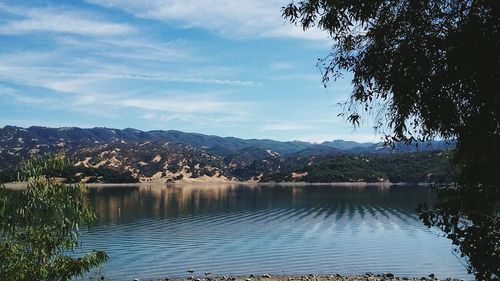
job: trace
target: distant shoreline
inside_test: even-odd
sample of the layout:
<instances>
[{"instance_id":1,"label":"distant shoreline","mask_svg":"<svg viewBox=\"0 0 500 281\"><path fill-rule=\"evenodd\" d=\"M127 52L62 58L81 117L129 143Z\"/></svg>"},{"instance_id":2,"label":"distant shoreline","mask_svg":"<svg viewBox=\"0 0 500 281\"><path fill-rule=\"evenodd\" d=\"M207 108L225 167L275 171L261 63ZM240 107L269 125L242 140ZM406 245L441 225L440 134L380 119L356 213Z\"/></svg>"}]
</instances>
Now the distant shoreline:
<instances>
[{"instance_id":1,"label":"distant shoreline","mask_svg":"<svg viewBox=\"0 0 500 281\"><path fill-rule=\"evenodd\" d=\"M296 186L300 187L313 186L329 186L358 187L374 186L379 187L402 186L429 186L433 183L412 183L400 182L396 183L388 182L342 182L320 183L294 182L259 182L237 181L204 182L190 181L178 181L173 183L157 182L122 183L89 183L84 186L95 188L107 188L151 186L175 186L179 187L186 186L202 186L225 185L235 185L258 186ZM24 189L26 183L4 183L3 185L10 190L19 190Z\"/></svg>"},{"instance_id":2,"label":"distant shoreline","mask_svg":"<svg viewBox=\"0 0 500 281\"><path fill-rule=\"evenodd\" d=\"M349 187L358 188L370 186L379 187L404 186L430 186L432 183L409 183L401 182L397 183L377 182L337 182L323 183L315 182L317 183L297 182L259 182L230 181L226 182L175 182L171 183L155 182L129 183L120 183L116 184L110 183L96 183L86 184L86 186L97 188L112 188L140 186L169 186L173 187L194 186L207 186L207 187L219 185L233 185L256 186L289 186L304 187L327 186Z\"/></svg>"}]
</instances>

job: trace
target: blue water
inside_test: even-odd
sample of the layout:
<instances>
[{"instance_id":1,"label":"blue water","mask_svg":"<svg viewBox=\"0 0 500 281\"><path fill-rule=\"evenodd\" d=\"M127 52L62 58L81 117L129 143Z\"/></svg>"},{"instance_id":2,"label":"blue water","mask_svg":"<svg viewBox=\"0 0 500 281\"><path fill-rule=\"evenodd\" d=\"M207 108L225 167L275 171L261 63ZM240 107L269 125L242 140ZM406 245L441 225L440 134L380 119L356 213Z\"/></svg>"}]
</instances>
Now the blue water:
<instances>
[{"instance_id":1,"label":"blue water","mask_svg":"<svg viewBox=\"0 0 500 281\"><path fill-rule=\"evenodd\" d=\"M433 203L435 196L431 189L424 187L390 187L288 186L199 185L179 186L154 186L102 188L91 193L91 202L99 217L99 224L83 234L83 251L94 249L105 250L111 258L100 270L108 280L131 280L135 278L183 277L210 272L214 275L235 275L267 273L280 274L303 273L339 273L352 274L392 272L400 276L422 277L434 272L438 278L454 278L471 279L461 262L453 253L450 241L440 236L438 231L426 228L419 220L415 210L419 203ZM192 275L187 269L195 271Z\"/></svg>"}]
</instances>

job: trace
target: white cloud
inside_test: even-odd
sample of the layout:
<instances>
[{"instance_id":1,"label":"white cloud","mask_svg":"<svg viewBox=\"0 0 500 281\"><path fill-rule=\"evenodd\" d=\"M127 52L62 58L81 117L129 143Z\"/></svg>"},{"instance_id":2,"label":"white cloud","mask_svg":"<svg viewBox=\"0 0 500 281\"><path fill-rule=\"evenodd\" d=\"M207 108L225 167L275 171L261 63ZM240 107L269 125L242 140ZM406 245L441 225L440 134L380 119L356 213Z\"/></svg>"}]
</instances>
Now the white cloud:
<instances>
[{"instance_id":1,"label":"white cloud","mask_svg":"<svg viewBox=\"0 0 500 281\"><path fill-rule=\"evenodd\" d=\"M4 24L0 26L0 34L16 34L28 32L53 32L70 33L84 35L119 35L134 32L135 28L127 24L115 23L100 19L93 15L80 11L77 12L69 10L52 8L29 8L17 6L15 7L5 5L0 3L0 10L17 16L16 19L11 19ZM17 19L17 17L21 17L24 19Z\"/></svg>"},{"instance_id":2,"label":"white cloud","mask_svg":"<svg viewBox=\"0 0 500 281\"><path fill-rule=\"evenodd\" d=\"M293 38L329 42L328 34L317 29L312 29L305 32L299 27L286 22L281 15L281 7L287 4L290 0L247 0L243 1L227 0L152 0L146 1L124 0L87 0L89 2L111 8L121 9L137 17L162 21L172 25L179 25L185 28L200 28L214 31L225 37L246 39L256 37Z\"/></svg>"}]
</instances>

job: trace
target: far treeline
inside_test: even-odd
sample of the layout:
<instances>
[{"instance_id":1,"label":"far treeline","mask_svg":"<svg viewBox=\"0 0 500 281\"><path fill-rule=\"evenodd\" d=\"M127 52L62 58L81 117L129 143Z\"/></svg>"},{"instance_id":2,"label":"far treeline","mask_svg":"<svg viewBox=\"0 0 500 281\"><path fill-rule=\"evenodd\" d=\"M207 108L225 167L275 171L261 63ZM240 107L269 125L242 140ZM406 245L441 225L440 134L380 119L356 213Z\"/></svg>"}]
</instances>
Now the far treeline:
<instances>
[{"instance_id":1,"label":"far treeline","mask_svg":"<svg viewBox=\"0 0 500 281\"><path fill-rule=\"evenodd\" d=\"M393 183L403 182L408 183L448 183L453 182L456 174L449 162L447 152L421 152L419 153L388 154L350 155L340 155L306 167L296 172L299 177L293 178L292 174L282 172L263 177L262 181L273 181L278 182L299 181L313 183L344 182L374 182L389 181Z\"/></svg>"}]
</instances>

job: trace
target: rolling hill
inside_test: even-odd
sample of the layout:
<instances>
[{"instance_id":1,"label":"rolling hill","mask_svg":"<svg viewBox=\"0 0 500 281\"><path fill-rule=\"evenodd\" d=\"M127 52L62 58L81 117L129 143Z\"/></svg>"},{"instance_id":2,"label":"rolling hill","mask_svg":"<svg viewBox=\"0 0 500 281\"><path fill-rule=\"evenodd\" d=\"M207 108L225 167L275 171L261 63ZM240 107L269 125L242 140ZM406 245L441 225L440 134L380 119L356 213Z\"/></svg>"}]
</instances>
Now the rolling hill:
<instances>
[{"instance_id":1,"label":"rolling hill","mask_svg":"<svg viewBox=\"0 0 500 281\"><path fill-rule=\"evenodd\" d=\"M185 180L210 181L296 181L319 182L344 181L428 181L437 174L442 178L449 179L450 170L441 151L449 148L451 144L438 141L418 145L418 151L415 145L398 144L393 148L374 143L359 143L351 141L335 140L319 144L297 141L279 141L263 139L243 139L169 130L142 131L129 128L125 129L95 128L85 129L73 127L56 128L38 127L23 128L12 126L6 126L0 130L0 178L5 181L13 179L13 172L22 160L36 154L63 152L72 163L59 175L70 181L101 182L159 181L166 182ZM409 160L417 168L395 173L390 170L403 166L393 164ZM372 161L378 165L366 164Z\"/></svg>"}]
</instances>

